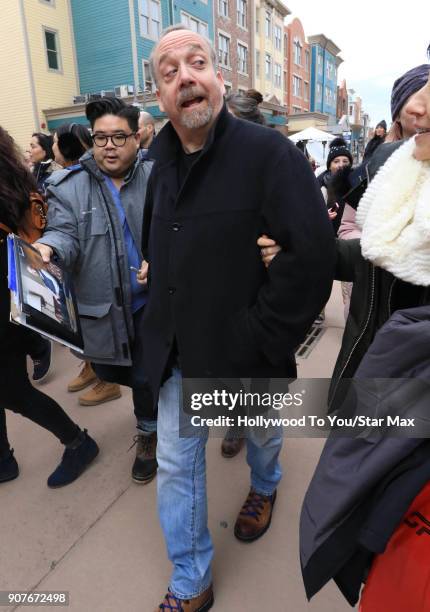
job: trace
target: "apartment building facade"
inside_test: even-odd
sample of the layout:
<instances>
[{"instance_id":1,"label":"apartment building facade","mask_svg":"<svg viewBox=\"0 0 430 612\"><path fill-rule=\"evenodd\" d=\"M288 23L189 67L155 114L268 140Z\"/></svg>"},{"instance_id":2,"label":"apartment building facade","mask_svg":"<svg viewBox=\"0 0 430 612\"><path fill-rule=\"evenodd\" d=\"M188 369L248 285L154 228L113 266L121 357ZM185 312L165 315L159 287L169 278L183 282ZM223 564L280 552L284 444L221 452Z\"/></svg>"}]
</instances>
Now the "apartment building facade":
<instances>
[{"instance_id":1,"label":"apartment building facade","mask_svg":"<svg viewBox=\"0 0 430 612\"><path fill-rule=\"evenodd\" d=\"M340 50L333 41L329 39L323 34L311 36L308 39L311 50L311 67L310 108L311 112L318 112L328 115L330 124L336 124L337 100L337 90L338 68L343 61L339 55Z\"/></svg>"},{"instance_id":2,"label":"apartment building facade","mask_svg":"<svg viewBox=\"0 0 430 612\"><path fill-rule=\"evenodd\" d=\"M279 0L255 0L254 9L254 40L255 54L254 87L259 90L267 101L275 100L282 105L284 101L284 18L292 12Z\"/></svg>"},{"instance_id":3,"label":"apartment building facade","mask_svg":"<svg viewBox=\"0 0 430 612\"><path fill-rule=\"evenodd\" d=\"M127 86L131 96L146 91L150 93L154 88L149 70L149 56L163 29L174 23L183 23L213 40L213 19L212 0L177 0L173 3L167 0L90 0L71 0L77 59L81 94L114 91L116 87Z\"/></svg>"},{"instance_id":4,"label":"apartment building facade","mask_svg":"<svg viewBox=\"0 0 430 612\"><path fill-rule=\"evenodd\" d=\"M286 107L289 115L301 113L305 113L310 111L310 89L311 59L309 43L307 43L303 26L301 22L298 18L294 18L288 25L284 26L284 104Z\"/></svg>"},{"instance_id":5,"label":"apartment building facade","mask_svg":"<svg viewBox=\"0 0 430 612\"><path fill-rule=\"evenodd\" d=\"M155 96L155 87L149 68L149 56L163 29L174 23L183 23L195 31L213 40L214 34L213 5L212 0L176 0L174 4L168 0L89 0L70 0L76 52L79 82L78 96L75 96L75 104L70 100L68 106L47 110L48 128L52 130L65 121L71 120L86 123L84 108L86 101L101 96L119 96L130 102L138 103L153 114L157 122L162 123L165 115L159 109Z\"/></svg>"},{"instance_id":6,"label":"apartment building facade","mask_svg":"<svg viewBox=\"0 0 430 612\"><path fill-rule=\"evenodd\" d=\"M223 76L227 94L231 91L245 91L252 87L253 75L252 30L252 14L253 0L214 0L215 24L215 43L219 67Z\"/></svg>"},{"instance_id":7,"label":"apartment building facade","mask_svg":"<svg viewBox=\"0 0 430 612\"><path fill-rule=\"evenodd\" d=\"M2 93L0 101L0 123L14 138L23 150L27 147L33 132L44 131L47 127L43 109L69 104L78 89L78 79L70 4L69 0L17 0L2 3L0 21L3 25L0 43L0 89Z\"/></svg>"}]
</instances>

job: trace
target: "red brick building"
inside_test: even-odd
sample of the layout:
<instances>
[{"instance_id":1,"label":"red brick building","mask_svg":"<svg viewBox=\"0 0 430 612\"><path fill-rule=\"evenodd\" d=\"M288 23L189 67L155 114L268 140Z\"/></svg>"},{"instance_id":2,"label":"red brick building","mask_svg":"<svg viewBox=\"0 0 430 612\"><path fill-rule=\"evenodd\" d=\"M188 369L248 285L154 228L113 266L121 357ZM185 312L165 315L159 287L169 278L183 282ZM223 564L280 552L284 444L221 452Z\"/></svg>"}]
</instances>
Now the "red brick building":
<instances>
[{"instance_id":1,"label":"red brick building","mask_svg":"<svg viewBox=\"0 0 430 612\"><path fill-rule=\"evenodd\" d=\"M214 0L215 26L215 45L218 56L218 64L225 82L227 91L245 91L252 87L253 62L252 39L252 12L254 4L251 0Z\"/></svg>"},{"instance_id":2,"label":"red brick building","mask_svg":"<svg viewBox=\"0 0 430 612\"><path fill-rule=\"evenodd\" d=\"M344 115L349 116L348 99L348 92L345 79L343 79L340 86L338 86L337 91L337 106L336 117L339 122Z\"/></svg>"},{"instance_id":3,"label":"red brick building","mask_svg":"<svg viewBox=\"0 0 430 612\"><path fill-rule=\"evenodd\" d=\"M290 115L300 113L309 112L310 108L310 81L311 59L309 43L307 43L302 23L298 18L294 18L284 29L284 103Z\"/></svg>"}]
</instances>

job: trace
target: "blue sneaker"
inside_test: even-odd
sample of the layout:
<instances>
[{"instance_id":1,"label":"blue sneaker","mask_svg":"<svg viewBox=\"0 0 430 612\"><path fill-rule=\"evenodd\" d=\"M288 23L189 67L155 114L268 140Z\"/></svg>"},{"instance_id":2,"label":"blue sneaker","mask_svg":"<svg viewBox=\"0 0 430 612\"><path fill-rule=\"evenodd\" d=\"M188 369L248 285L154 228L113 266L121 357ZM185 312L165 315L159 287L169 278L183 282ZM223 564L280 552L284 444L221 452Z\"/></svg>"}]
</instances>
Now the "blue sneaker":
<instances>
[{"instance_id":1,"label":"blue sneaker","mask_svg":"<svg viewBox=\"0 0 430 612\"><path fill-rule=\"evenodd\" d=\"M79 435L82 441L76 446L72 448L66 446L61 462L55 470L49 477L47 483L49 488L57 488L65 486L69 484L78 478L93 461L99 453L99 448L96 442L88 435L87 430L83 430Z\"/></svg>"},{"instance_id":2,"label":"blue sneaker","mask_svg":"<svg viewBox=\"0 0 430 612\"><path fill-rule=\"evenodd\" d=\"M19 468L16 460L13 455L13 449L10 449L8 456L0 457L0 483L9 481L17 478L19 474Z\"/></svg>"},{"instance_id":3,"label":"blue sneaker","mask_svg":"<svg viewBox=\"0 0 430 612\"><path fill-rule=\"evenodd\" d=\"M45 339L45 347L42 353L35 358L33 358L33 363L34 369L32 378L34 382L42 382L49 374L51 365L52 347L51 341Z\"/></svg>"}]
</instances>

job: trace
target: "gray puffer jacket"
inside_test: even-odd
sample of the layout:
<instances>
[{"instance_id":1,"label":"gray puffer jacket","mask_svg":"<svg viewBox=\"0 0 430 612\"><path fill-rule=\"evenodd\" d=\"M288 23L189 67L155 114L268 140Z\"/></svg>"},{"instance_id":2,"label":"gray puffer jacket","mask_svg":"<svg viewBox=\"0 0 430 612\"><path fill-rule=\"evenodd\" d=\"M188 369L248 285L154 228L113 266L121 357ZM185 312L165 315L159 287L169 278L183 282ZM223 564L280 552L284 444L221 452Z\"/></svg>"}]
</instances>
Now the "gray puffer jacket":
<instances>
[{"instance_id":1,"label":"gray puffer jacket","mask_svg":"<svg viewBox=\"0 0 430 612\"><path fill-rule=\"evenodd\" d=\"M81 159L81 168L56 172L48 183L48 224L40 243L51 246L64 265L72 271L84 342L84 357L95 362L116 365L131 365L130 349L134 336L131 302L130 275L123 232L115 204L108 186L91 153L86 153ZM143 215L147 184L153 162L137 159L121 189L121 199L136 248L141 249Z\"/></svg>"}]
</instances>

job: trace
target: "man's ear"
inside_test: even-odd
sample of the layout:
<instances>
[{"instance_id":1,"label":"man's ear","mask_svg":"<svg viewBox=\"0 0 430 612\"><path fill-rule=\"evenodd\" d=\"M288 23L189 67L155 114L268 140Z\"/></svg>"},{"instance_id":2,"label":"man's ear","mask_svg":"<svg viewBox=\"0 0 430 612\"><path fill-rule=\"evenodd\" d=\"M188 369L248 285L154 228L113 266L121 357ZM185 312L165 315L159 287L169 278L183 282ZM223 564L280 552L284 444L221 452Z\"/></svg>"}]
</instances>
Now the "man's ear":
<instances>
[{"instance_id":1,"label":"man's ear","mask_svg":"<svg viewBox=\"0 0 430 612\"><path fill-rule=\"evenodd\" d=\"M218 70L217 69L216 75L218 82L219 82L221 91L223 96L226 94L225 84L224 81L222 73Z\"/></svg>"},{"instance_id":2,"label":"man's ear","mask_svg":"<svg viewBox=\"0 0 430 612\"><path fill-rule=\"evenodd\" d=\"M161 100L160 92L158 88L157 87L155 94L156 92L156 95L159 107L161 111L161 112L165 112L164 106Z\"/></svg>"}]
</instances>

